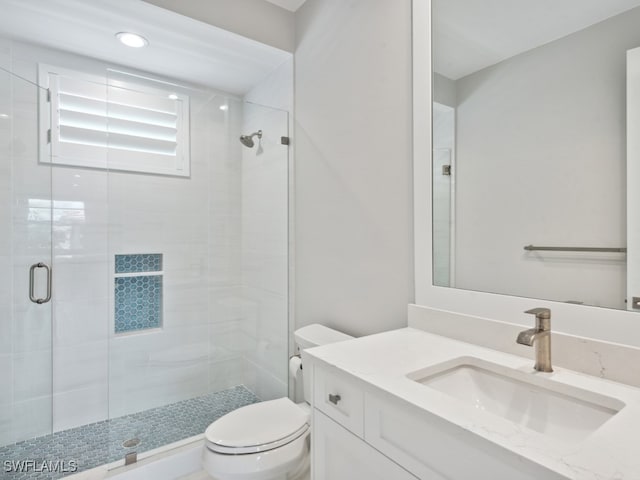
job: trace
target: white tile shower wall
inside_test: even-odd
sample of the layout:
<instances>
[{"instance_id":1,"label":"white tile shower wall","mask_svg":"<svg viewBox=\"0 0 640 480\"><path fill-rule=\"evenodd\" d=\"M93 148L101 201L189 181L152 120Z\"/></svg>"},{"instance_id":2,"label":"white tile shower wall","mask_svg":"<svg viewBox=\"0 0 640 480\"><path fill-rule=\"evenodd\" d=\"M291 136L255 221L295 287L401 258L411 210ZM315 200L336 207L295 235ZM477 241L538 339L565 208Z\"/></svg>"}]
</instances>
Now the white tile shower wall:
<instances>
[{"instance_id":1,"label":"white tile shower wall","mask_svg":"<svg viewBox=\"0 0 640 480\"><path fill-rule=\"evenodd\" d=\"M13 404L12 400L13 388L12 382L6 381L7 386L3 390L0 396L0 445L3 445L14 442L14 438L12 430L12 413ZM0 367L1 371L6 372L13 377L12 354L0 354ZM0 328L4 328L2 325Z\"/></svg>"},{"instance_id":2,"label":"white tile shower wall","mask_svg":"<svg viewBox=\"0 0 640 480\"><path fill-rule=\"evenodd\" d=\"M110 347L109 411L111 418L178 401L207 393L208 351L207 333L209 327L204 324L200 326L183 326L179 328L168 328L163 331L145 334L120 336Z\"/></svg>"},{"instance_id":3,"label":"white tile shower wall","mask_svg":"<svg viewBox=\"0 0 640 480\"><path fill-rule=\"evenodd\" d=\"M221 110L217 113L224 115L227 128L215 142L210 144L212 158L218 159L211 164L210 178L209 242L210 248L209 262L210 282L209 291L211 322L209 326L209 353L208 378L210 391L216 391L245 382L244 378L245 366L239 334L242 322L241 275L241 172L242 146L238 140L242 119L242 101L230 99L226 110Z\"/></svg>"},{"instance_id":4,"label":"white tile shower wall","mask_svg":"<svg viewBox=\"0 0 640 480\"><path fill-rule=\"evenodd\" d=\"M214 337L211 322L235 322L240 329L238 310L221 308L226 299L240 299L240 157L230 159L230 115L240 116L240 112L219 110L225 98L207 93L192 98L192 178L180 179L82 169L38 166L37 161L37 96L32 88L13 83L10 88L0 88L0 106L6 96L16 111L13 132L0 126L0 136L14 135L15 140L0 144L21 147L13 154L13 166L0 161L0 185L12 186L0 192L0 220L2 227L0 247L13 244L14 258L0 256L0 266L6 263L0 283L6 299L14 299L13 313L1 311L2 332L11 332L10 339L0 338L0 363L3 373L14 379L0 395L0 444L15 441L84 424L215 391L240 383L228 367L229 358L210 360L209 337ZM164 317L162 330L151 333L113 337L113 260L115 253L163 253L165 261ZM50 227L25 223L30 210L29 200L48 200L50 187L53 195L53 266L55 274L52 327L46 307L39 310L14 289L27 284L27 276L22 264L46 252L47 248L32 249L26 237ZM6 52L13 51L12 68L22 76L35 82L38 61L104 74L105 65L98 61L30 45L0 41L0 62ZM13 211L6 210L14 196Z\"/></svg>"},{"instance_id":5,"label":"white tile shower wall","mask_svg":"<svg viewBox=\"0 0 640 480\"><path fill-rule=\"evenodd\" d=\"M203 95L191 97L192 122L191 179L180 179L111 173L109 183L110 259L117 253L163 252L164 289L163 298L164 309L161 329L134 335L118 336L112 339L110 351L109 408L112 417L186 399L221 389L216 385L207 383L211 367L209 343L211 324L224 319L210 316L210 308L217 300L213 286L230 288L235 285L239 277L239 262L233 260L238 238L234 233L239 202L234 197L238 193L226 185L235 183L239 170L227 156L229 137L227 113L219 108L223 98L210 99Z\"/></svg>"},{"instance_id":6,"label":"white tile shower wall","mask_svg":"<svg viewBox=\"0 0 640 480\"><path fill-rule=\"evenodd\" d=\"M0 400L0 442L5 443L49 432L52 419L51 412L51 304L37 305L30 302L27 294L29 265L41 261L50 262L50 229L47 220L49 209L34 209L34 203L49 196L51 180L49 171L32 171L37 162L37 148L35 144L38 123L37 88L25 80L2 73L0 107L6 115L0 127L4 139L0 171L3 189L0 219L2 223L1 246L3 250L0 286L3 290L1 324L4 340L0 342L0 362L7 392ZM9 41L0 40L1 62L8 69L20 72L22 66L11 56L13 45ZM43 288L37 288L38 297L44 294Z\"/></svg>"},{"instance_id":7,"label":"white tile shower wall","mask_svg":"<svg viewBox=\"0 0 640 480\"><path fill-rule=\"evenodd\" d=\"M5 332L0 337L0 371L5 372L5 379L13 379L12 339L13 341L12 308L13 289L12 274L13 270L11 253L12 245L12 214L10 209L12 194L12 146L11 137L13 128L10 117L0 119L0 332ZM0 393L0 445L10 442L13 438L11 422L12 414L13 381L5 381ZM11 77L4 72L0 72L0 113L11 116ZM0 40L0 66L10 68L10 43Z\"/></svg>"},{"instance_id":8,"label":"white tile shower wall","mask_svg":"<svg viewBox=\"0 0 640 480\"><path fill-rule=\"evenodd\" d=\"M246 385L264 400L285 396L288 392L288 353L289 349L288 294L288 256L289 148L280 143L280 137L289 135L289 114L293 105L293 60L283 64L245 96L243 131L251 133L262 129L264 138L253 149L243 148L242 167L242 274L243 321L242 332L244 347Z\"/></svg>"}]
</instances>

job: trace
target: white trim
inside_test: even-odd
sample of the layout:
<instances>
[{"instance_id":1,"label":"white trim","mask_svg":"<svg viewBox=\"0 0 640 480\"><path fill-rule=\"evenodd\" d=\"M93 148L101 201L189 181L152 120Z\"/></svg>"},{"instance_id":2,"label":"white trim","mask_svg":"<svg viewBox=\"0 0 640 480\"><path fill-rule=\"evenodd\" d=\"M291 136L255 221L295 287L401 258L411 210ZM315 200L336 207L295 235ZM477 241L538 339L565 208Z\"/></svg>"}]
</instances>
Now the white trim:
<instances>
[{"instance_id":1,"label":"white trim","mask_svg":"<svg viewBox=\"0 0 640 480\"><path fill-rule=\"evenodd\" d=\"M640 47L627 51L626 59L627 71L627 119L626 123L627 151L627 213L626 217L627 227L627 258L626 287L627 309L633 311L633 297L640 297L640 267L638 263L640 250L640 224L639 211L640 193L638 189L638 181L640 174Z\"/></svg>"},{"instance_id":2,"label":"white trim","mask_svg":"<svg viewBox=\"0 0 640 480\"><path fill-rule=\"evenodd\" d=\"M413 0L412 10L413 92L413 150L414 160L413 164L414 186L414 252L415 294L416 304L428 305L428 292L432 285L432 231L431 220L432 196L430 165L432 138L431 118L432 86L430 59L431 55L431 43L429 28L431 15L430 8L430 0Z\"/></svg>"},{"instance_id":3,"label":"white trim","mask_svg":"<svg viewBox=\"0 0 640 480\"><path fill-rule=\"evenodd\" d=\"M103 76L76 71L44 64L38 64L38 82L48 90L51 115L47 122L42 114L40 122L40 162L68 166L136 172L184 177L190 177L190 98L186 94L158 87L158 83L132 75L126 78L122 72L107 70ZM48 110L47 94L40 96L40 106L42 113ZM50 139L51 154L47 155L44 149ZM61 97L70 104L66 108L61 101ZM100 127L100 119L104 119L104 126Z\"/></svg>"},{"instance_id":4,"label":"white trim","mask_svg":"<svg viewBox=\"0 0 640 480\"><path fill-rule=\"evenodd\" d=\"M139 272L117 273L114 274L114 278L139 277L140 276L162 276L164 273L164 271L141 271Z\"/></svg>"}]
</instances>

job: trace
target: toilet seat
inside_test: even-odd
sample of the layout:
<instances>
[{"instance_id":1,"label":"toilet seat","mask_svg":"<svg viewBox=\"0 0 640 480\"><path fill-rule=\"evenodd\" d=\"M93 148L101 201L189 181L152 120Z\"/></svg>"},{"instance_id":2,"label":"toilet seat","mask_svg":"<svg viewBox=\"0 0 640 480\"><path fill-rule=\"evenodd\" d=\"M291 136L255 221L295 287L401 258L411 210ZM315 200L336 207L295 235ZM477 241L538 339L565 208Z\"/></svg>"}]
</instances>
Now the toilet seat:
<instances>
[{"instance_id":1,"label":"toilet seat","mask_svg":"<svg viewBox=\"0 0 640 480\"><path fill-rule=\"evenodd\" d=\"M308 432L309 428L309 413L286 397L278 399L262 402L242 407L222 417L211 424L205 432L206 447L210 450L219 454L238 455L264 452L278 448L293 442Z\"/></svg>"}]
</instances>

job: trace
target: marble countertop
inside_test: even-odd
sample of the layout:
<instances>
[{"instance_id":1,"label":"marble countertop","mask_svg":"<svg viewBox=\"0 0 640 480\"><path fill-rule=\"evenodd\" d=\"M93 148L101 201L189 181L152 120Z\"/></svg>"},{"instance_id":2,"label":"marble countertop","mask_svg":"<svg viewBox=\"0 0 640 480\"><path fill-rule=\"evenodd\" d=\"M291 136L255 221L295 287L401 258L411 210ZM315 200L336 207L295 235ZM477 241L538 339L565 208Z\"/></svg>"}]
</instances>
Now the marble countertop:
<instances>
[{"instance_id":1,"label":"marble countertop","mask_svg":"<svg viewBox=\"0 0 640 480\"><path fill-rule=\"evenodd\" d=\"M305 360L337 368L359 380L363 388L370 391L381 390L440 417L468 431L568 478L584 480L640 479L640 389L554 366L554 373L534 372L531 359L497 351L411 328L405 328L343 342L308 349L303 353ZM470 357L559 383L559 389L568 386L593 392L622 402L624 407L596 430L581 441L569 443L556 440L491 413L475 408L469 404L423 385L406 377L411 373L462 357Z\"/></svg>"}]
</instances>

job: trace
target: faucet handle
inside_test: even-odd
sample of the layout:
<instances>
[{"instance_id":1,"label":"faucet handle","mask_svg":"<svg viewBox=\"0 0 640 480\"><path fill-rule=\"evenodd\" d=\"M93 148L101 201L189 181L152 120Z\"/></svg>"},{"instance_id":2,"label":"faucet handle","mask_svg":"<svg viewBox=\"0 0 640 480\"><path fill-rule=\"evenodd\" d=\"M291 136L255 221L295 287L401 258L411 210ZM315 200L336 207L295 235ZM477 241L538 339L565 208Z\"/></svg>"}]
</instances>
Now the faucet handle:
<instances>
[{"instance_id":1,"label":"faucet handle","mask_svg":"<svg viewBox=\"0 0 640 480\"><path fill-rule=\"evenodd\" d=\"M534 308L523 312L527 314L532 314L536 316L536 319L550 319L551 317L551 313L550 309L546 308Z\"/></svg>"},{"instance_id":2,"label":"faucet handle","mask_svg":"<svg viewBox=\"0 0 640 480\"><path fill-rule=\"evenodd\" d=\"M536 329L539 331L550 331L550 323L551 313L550 309L546 308L534 308L524 312L524 313L531 314L535 315L536 321Z\"/></svg>"}]
</instances>

